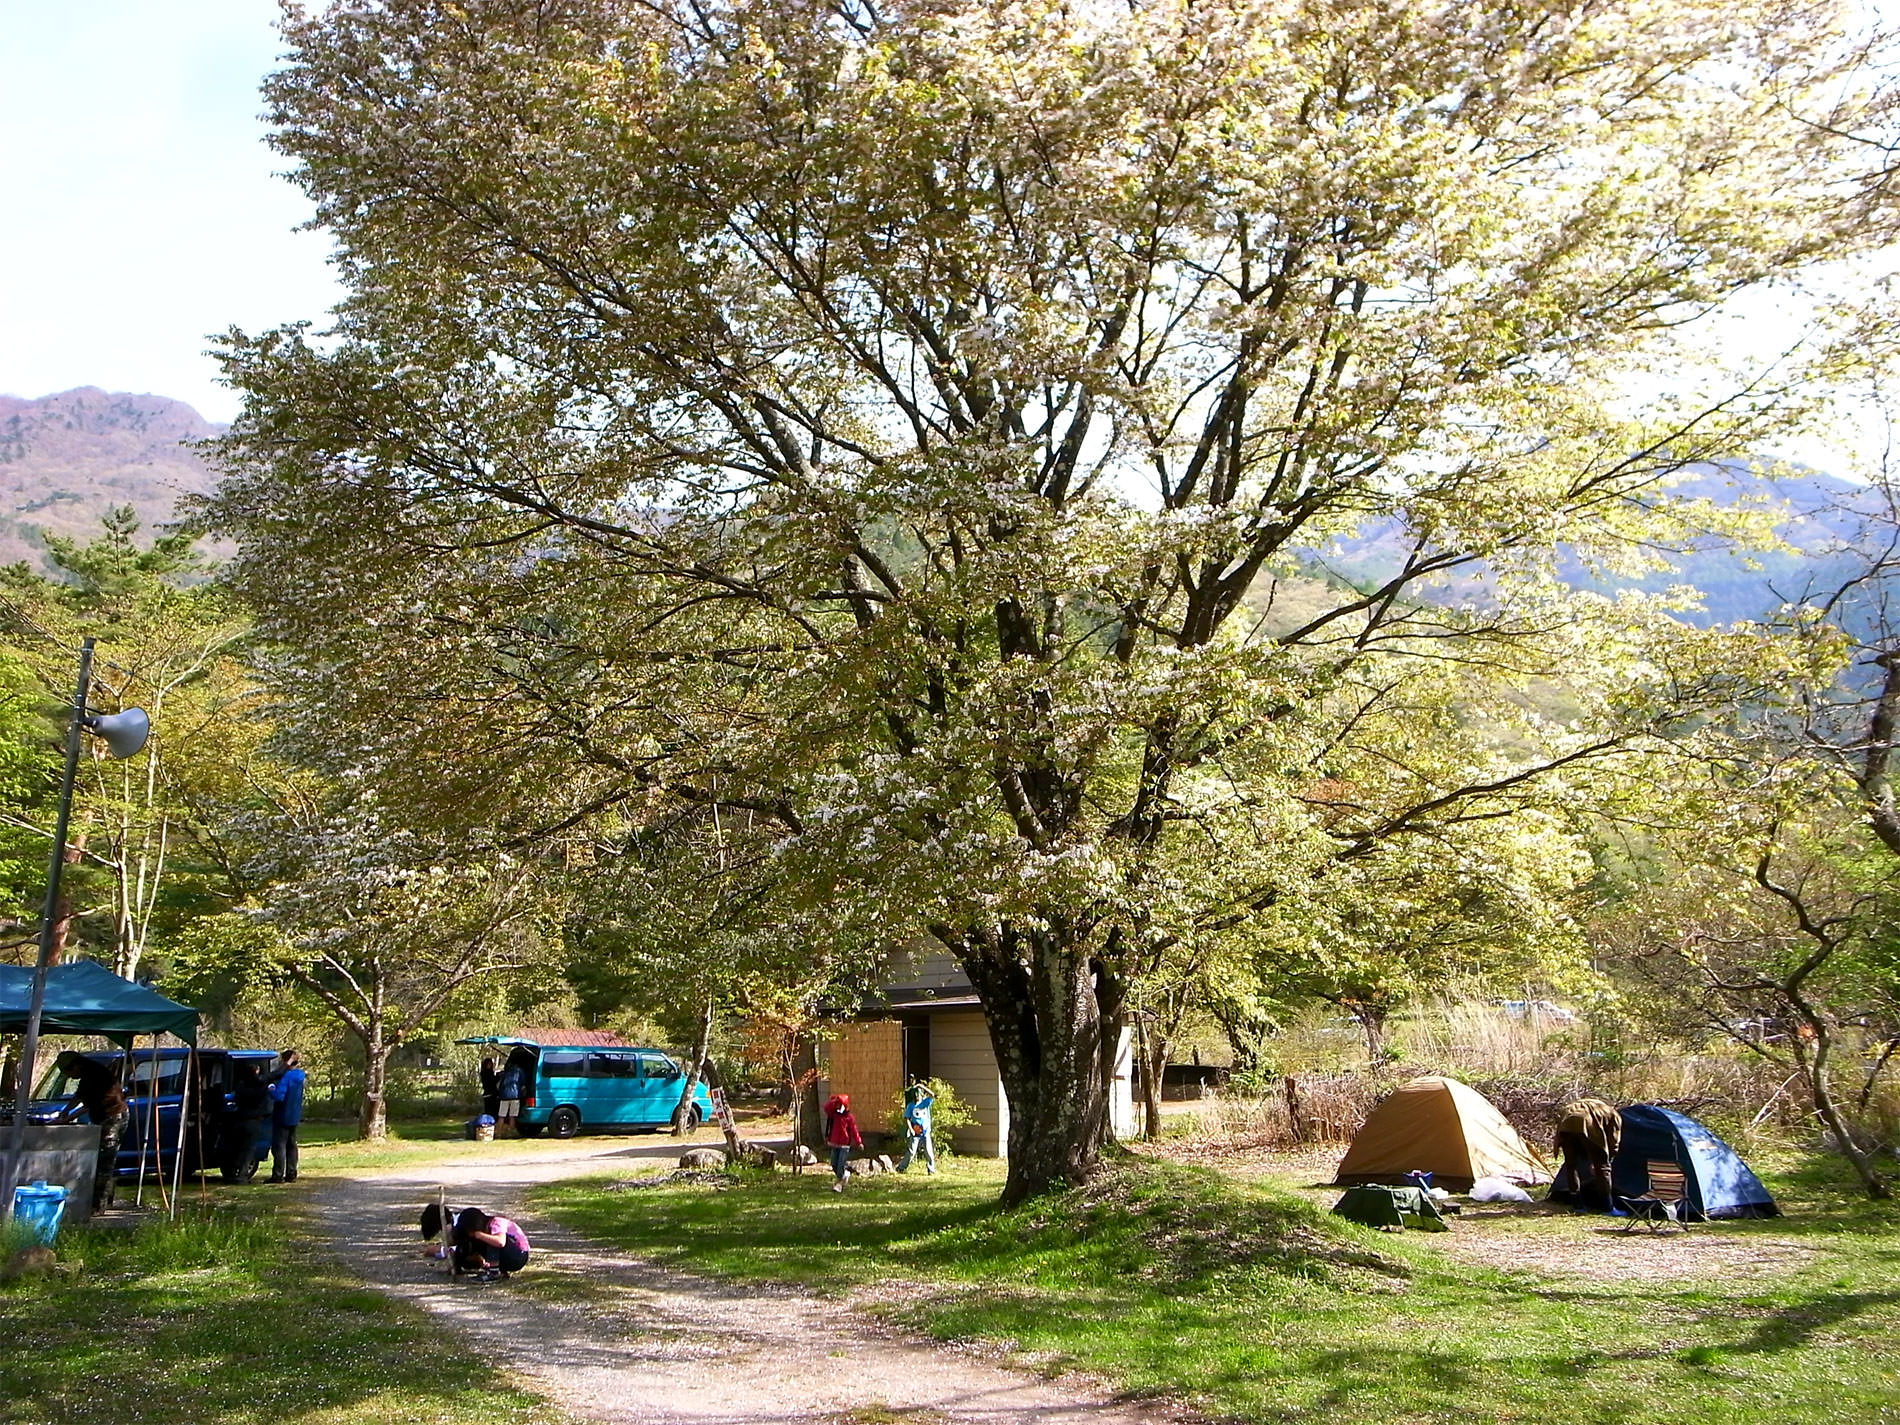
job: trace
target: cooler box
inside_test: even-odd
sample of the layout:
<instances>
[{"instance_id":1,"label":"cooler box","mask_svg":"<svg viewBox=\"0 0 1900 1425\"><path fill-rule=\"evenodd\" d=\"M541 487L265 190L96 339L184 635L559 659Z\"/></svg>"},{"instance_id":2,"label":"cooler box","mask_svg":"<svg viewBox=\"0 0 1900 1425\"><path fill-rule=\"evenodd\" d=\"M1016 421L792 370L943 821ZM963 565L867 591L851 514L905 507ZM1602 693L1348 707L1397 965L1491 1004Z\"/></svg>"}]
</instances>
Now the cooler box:
<instances>
[{"instance_id":1,"label":"cooler box","mask_svg":"<svg viewBox=\"0 0 1900 1425\"><path fill-rule=\"evenodd\" d=\"M50 1246L54 1243L67 1198L67 1191L63 1186L49 1185L42 1179L31 1184L15 1187L13 1213L15 1220L25 1224L40 1244Z\"/></svg>"}]
</instances>

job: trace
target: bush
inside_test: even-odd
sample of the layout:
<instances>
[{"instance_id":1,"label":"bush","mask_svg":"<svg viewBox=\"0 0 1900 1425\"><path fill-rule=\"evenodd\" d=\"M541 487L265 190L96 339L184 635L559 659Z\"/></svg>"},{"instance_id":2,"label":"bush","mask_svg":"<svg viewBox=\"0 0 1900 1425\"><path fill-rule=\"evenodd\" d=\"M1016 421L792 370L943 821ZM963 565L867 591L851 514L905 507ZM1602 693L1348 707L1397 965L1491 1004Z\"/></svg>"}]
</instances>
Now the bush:
<instances>
[{"instance_id":1,"label":"bush","mask_svg":"<svg viewBox=\"0 0 1900 1425\"><path fill-rule=\"evenodd\" d=\"M934 1099L932 1110L933 1141L940 1155L948 1151L948 1135L952 1130L977 1124L979 1120L976 1110L961 1098L950 1084L940 1079L926 1077L923 1081ZM896 1098L888 1119L888 1131L901 1141L906 1135L903 1112L904 1097L901 1091Z\"/></svg>"}]
</instances>

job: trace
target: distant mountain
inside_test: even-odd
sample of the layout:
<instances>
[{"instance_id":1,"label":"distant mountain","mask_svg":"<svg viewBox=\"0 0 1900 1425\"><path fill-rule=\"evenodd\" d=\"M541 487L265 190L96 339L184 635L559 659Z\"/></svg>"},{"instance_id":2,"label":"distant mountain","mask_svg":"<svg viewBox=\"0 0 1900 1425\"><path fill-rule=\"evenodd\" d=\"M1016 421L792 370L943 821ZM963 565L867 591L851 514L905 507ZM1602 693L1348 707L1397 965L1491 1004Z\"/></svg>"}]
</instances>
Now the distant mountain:
<instances>
[{"instance_id":1,"label":"distant mountain","mask_svg":"<svg viewBox=\"0 0 1900 1425\"><path fill-rule=\"evenodd\" d=\"M180 496L212 490L216 476L189 443L222 433L187 404L159 396L110 393L88 386L32 401L0 394L0 564L23 560L44 569L46 532L87 540L99 533L101 517L114 506L132 504L148 532L171 518ZM1600 577L1566 552L1558 565L1566 581L1579 588L1661 590L1672 584L1692 584L1706 596L1704 612L1684 616L1697 624L1720 624L1766 616L1784 601L1838 586L1870 546L1869 517L1878 516L1868 488L1812 470L1769 481L1740 463L1706 466L1674 485L1672 493L1721 503L1760 502L1784 512L1778 529L1789 550L1769 553L1739 551L1718 541L1673 557L1674 571L1637 581ZM1406 549L1405 533L1395 521L1380 521L1306 559L1307 574L1363 587L1376 586L1397 569ZM1485 575L1472 571L1433 596L1456 600L1483 598ZM1300 621L1298 580L1280 589L1281 616Z\"/></svg>"},{"instance_id":2,"label":"distant mountain","mask_svg":"<svg viewBox=\"0 0 1900 1425\"><path fill-rule=\"evenodd\" d=\"M22 561L44 569L46 532L88 540L99 532L101 517L114 506L132 505L148 531L170 519L181 495L208 492L216 482L213 472L187 443L219 434L224 428L206 421L187 404L160 396L111 393L89 386L34 400L0 395L0 564Z\"/></svg>"},{"instance_id":3,"label":"distant mountain","mask_svg":"<svg viewBox=\"0 0 1900 1425\"><path fill-rule=\"evenodd\" d=\"M1703 592L1703 610L1680 616L1695 625L1710 626L1763 618L1785 603L1828 593L1842 584L1879 539L1880 510L1870 488L1815 471L1802 471L1772 480L1739 463L1704 466L1670 488L1674 497L1706 499L1719 505L1756 504L1778 513L1777 532L1787 548L1774 551L1744 550L1712 537L1700 547L1666 555L1672 568L1637 579L1610 576L1591 570L1567 550L1559 553L1559 576L1572 587L1612 592L1622 589L1661 592L1674 585L1690 585ZM1399 569L1409 541L1397 521L1378 521L1310 560L1311 571L1362 587L1374 587ZM1435 597L1483 600L1487 578L1480 570L1458 576Z\"/></svg>"}]
</instances>

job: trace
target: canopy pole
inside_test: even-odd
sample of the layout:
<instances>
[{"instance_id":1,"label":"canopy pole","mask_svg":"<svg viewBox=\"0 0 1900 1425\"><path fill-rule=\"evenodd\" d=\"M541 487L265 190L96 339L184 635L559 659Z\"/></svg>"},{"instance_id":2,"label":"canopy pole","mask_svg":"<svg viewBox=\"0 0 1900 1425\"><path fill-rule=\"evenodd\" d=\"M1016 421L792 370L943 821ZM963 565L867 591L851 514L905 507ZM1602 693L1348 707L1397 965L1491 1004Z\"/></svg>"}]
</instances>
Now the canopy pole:
<instances>
[{"instance_id":1,"label":"canopy pole","mask_svg":"<svg viewBox=\"0 0 1900 1425\"><path fill-rule=\"evenodd\" d=\"M204 1149L204 1120L206 1108L201 1091L201 1099L195 1125L197 1148L199 1201L201 1209L209 1197L205 1180L206 1168ZM193 1076L202 1083L202 1066L197 1059L198 1049L194 1040L189 1049ZM222 1091L220 1091L218 1110L221 1128L226 1120Z\"/></svg>"},{"instance_id":2,"label":"canopy pole","mask_svg":"<svg viewBox=\"0 0 1900 1425\"><path fill-rule=\"evenodd\" d=\"M47 970L51 962L67 839L95 639L89 635L83 640L71 723L68 732L64 771L57 807L39 941L26 1023L16 1075L16 1105L8 1136L4 1168L0 1173L0 1222L11 1217L31 1098L45 998Z\"/></svg>"},{"instance_id":3,"label":"canopy pole","mask_svg":"<svg viewBox=\"0 0 1900 1425\"><path fill-rule=\"evenodd\" d=\"M142 1195L145 1182L147 1156L157 1132L158 1118L158 1074L157 1035L154 1033L154 1043L149 1062L150 1066L148 1077L147 1094L150 1107L149 1126L141 1129L135 1206L142 1207L143 1203Z\"/></svg>"},{"instance_id":4,"label":"canopy pole","mask_svg":"<svg viewBox=\"0 0 1900 1425\"><path fill-rule=\"evenodd\" d=\"M184 1146L187 1123L190 1117L191 1096L195 1055L195 1045L187 1051L181 1097L180 1115L176 1140L171 1200L169 1210L171 1220L175 1221L181 1192Z\"/></svg>"}]
</instances>

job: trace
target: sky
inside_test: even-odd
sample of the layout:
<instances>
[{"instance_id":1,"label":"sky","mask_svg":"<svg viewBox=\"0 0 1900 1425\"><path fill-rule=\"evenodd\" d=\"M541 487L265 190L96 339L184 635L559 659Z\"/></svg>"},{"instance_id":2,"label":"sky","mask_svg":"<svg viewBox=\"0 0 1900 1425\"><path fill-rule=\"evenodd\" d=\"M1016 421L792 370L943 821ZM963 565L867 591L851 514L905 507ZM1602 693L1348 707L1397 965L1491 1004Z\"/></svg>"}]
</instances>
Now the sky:
<instances>
[{"instance_id":1,"label":"sky","mask_svg":"<svg viewBox=\"0 0 1900 1425\"><path fill-rule=\"evenodd\" d=\"M235 325L251 332L299 319L321 324L339 292L327 263L328 237L297 229L311 215L308 201L279 173L287 162L266 148L258 84L280 55L276 0L0 0L0 336L0 393L33 398L85 385L184 400L211 420L231 420L238 405L206 351L214 335ZM1886 447L1885 423L1849 411L1833 436L1784 453L1845 475L1866 450ZM1754 311L1752 336L1775 332L1787 317Z\"/></svg>"},{"instance_id":2,"label":"sky","mask_svg":"<svg viewBox=\"0 0 1900 1425\"><path fill-rule=\"evenodd\" d=\"M339 294L326 261L330 242L321 234L295 231L311 212L306 198L278 174L287 164L265 146L258 85L280 54L275 0L0 0L0 393L31 398L86 385L182 399L211 420L230 420L237 405L206 352L211 336L234 325L253 331L302 318L320 322Z\"/></svg>"}]
</instances>

